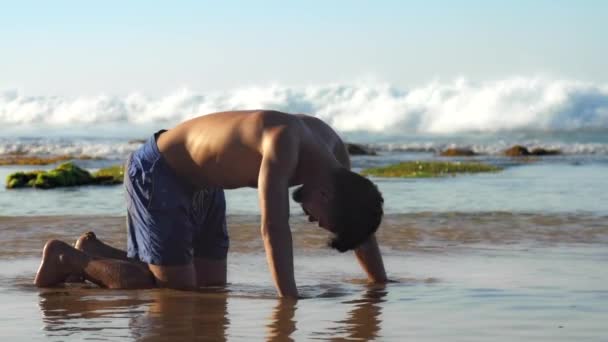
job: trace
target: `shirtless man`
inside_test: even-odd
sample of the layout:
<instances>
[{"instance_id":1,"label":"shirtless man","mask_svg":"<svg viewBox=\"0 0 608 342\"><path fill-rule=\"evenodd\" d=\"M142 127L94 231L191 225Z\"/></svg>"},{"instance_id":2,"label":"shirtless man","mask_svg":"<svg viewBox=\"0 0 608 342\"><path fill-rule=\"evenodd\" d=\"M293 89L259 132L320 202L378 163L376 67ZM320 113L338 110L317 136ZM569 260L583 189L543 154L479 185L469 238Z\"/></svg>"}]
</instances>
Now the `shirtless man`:
<instances>
[{"instance_id":1,"label":"shirtless man","mask_svg":"<svg viewBox=\"0 0 608 342\"><path fill-rule=\"evenodd\" d=\"M383 200L375 185L364 177L349 171L350 163L347 151L339 136L325 123L311 116L286 114L281 112L256 110L225 112L206 115L185 122L170 130L158 132L129 157L125 173L128 209L128 252L118 250L99 241L92 232L80 237L74 247L57 240L50 240L44 247L42 261L35 279L36 286L48 287L64 281L69 276L80 276L103 287L114 288L137 288L164 287L180 289L192 289L200 286L225 284L228 241L225 219L225 202L223 190L244 187L257 187L261 212L261 232L269 268L279 296L297 298L298 292L294 276L292 239L289 224L289 186L301 185L292 195L310 219L333 234L330 246L342 252L353 249L360 264L371 282L382 283L387 281L382 259L374 234L381 221Z\"/></svg>"}]
</instances>

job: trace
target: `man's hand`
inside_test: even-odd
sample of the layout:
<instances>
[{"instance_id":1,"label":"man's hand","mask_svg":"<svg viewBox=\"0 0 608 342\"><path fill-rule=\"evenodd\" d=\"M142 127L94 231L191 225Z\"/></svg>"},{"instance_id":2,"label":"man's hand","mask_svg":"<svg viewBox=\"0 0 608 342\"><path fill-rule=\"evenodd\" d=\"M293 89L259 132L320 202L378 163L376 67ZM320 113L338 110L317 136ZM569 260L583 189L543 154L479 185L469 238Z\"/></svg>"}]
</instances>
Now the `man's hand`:
<instances>
[{"instance_id":1,"label":"man's hand","mask_svg":"<svg viewBox=\"0 0 608 342\"><path fill-rule=\"evenodd\" d=\"M383 284L389 282L388 278L387 278L383 262L375 236L373 234L369 239L357 248L354 250L359 263L367 274L370 281L374 283L381 283Z\"/></svg>"}]
</instances>

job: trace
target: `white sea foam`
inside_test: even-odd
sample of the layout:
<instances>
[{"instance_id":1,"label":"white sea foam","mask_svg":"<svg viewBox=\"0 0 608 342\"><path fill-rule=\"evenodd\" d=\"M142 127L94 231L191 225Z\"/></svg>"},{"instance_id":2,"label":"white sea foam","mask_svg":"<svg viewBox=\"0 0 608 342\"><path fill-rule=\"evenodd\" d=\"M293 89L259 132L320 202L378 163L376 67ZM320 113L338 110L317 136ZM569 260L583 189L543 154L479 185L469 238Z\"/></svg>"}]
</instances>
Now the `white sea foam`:
<instances>
[{"instance_id":1,"label":"white sea foam","mask_svg":"<svg viewBox=\"0 0 608 342\"><path fill-rule=\"evenodd\" d=\"M448 133L472 131L535 130L572 130L586 128L608 128L608 85L587 83L576 81L516 77L497 81L475 83L460 79L448 83L434 82L410 89L400 89L382 82L358 82L351 84L335 84L300 87L287 87L276 85L242 88L224 92L197 93L185 88L155 100L138 93L120 97L100 95L74 98L29 96L17 91L0 92L0 124L4 127L21 127L34 124L61 127L75 125L126 124L134 125L156 123L171 125L192 117L216 111L250 108L263 108L313 114L341 131Z\"/></svg>"},{"instance_id":2,"label":"white sea foam","mask_svg":"<svg viewBox=\"0 0 608 342\"><path fill-rule=\"evenodd\" d=\"M94 141L63 139L0 139L0 155L7 154L18 154L42 156L49 155L54 155L87 156L95 158L112 159L124 159L141 144L136 143L109 141Z\"/></svg>"},{"instance_id":3,"label":"white sea foam","mask_svg":"<svg viewBox=\"0 0 608 342\"><path fill-rule=\"evenodd\" d=\"M523 140L513 140L507 141L499 139L481 143L452 142L448 140L440 141L426 140L422 139L404 143L398 142L365 144L370 148L382 153L418 152L437 153L448 148L463 148L470 149L476 153L487 155L501 155L504 150L516 144L524 145L530 149L539 148L550 150L558 150L564 155L591 155L604 156L608 155L608 143L571 143L555 141ZM140 142L130 142L115 139L97 140L61 138L0 138L0 156L8 154L18 154L42 156L49 155L56 155L87 156L105 159L125 159L132 152L140 146Z\"/></svg>"}]
</instances>

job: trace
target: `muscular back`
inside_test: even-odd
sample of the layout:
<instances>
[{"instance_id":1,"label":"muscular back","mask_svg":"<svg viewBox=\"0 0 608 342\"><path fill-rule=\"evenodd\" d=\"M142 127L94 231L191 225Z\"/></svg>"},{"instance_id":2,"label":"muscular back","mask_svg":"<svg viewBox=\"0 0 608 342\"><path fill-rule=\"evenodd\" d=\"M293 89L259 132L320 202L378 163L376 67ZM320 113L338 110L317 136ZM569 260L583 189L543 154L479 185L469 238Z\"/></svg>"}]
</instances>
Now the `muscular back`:
<instances>
[{"instance_id":1,"label":"muscular back","mask_svg":"<svg viewBox=\"0 0 608 342\"><path fill-rule=\"evenodd\" d=\"M327 125L316 118L304 115L294 115L273 111L235 111L210 114L186 121L162 134L157 141L159 149L174 171L195 187L215 186L225 188L256 187L260 168L265 149L265 144L272 144L276 140L268 138L279 131L288 131L297 142L298 162L290 177L290 185L300 184L299 174L306 172L306 158L334 159L335 155L343 159L344 147L338 135Z\"/></svg>"}]
</instances>

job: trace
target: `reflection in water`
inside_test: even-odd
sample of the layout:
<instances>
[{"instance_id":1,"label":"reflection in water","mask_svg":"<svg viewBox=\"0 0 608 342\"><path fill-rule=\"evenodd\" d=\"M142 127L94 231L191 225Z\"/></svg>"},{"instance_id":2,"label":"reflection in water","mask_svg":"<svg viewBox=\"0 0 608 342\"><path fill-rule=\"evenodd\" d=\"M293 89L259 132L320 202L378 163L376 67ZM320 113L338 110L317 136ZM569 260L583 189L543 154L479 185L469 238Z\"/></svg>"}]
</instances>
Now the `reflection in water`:
<instances>
[{"instance_id":1,"label":"reflection in water","mask_svg":"<svg viewBox=\"0 0 608 342\"><path fill-rule=\"evenodd\" d=\"M39 305L46 335L64 340L68 338L80 340L86 337L101 340L139 340L144 341L189 340L227 341L227 330L230 324L227 305L229 292L223 288L212 288L194 292L155 289L151 290L131 291L109 290L94 288L71 288L42 290L39 294ZM379 338L382 324L381 310L387 291L385 286L368 286L364 292L357 298L340 303L335 297L318 296L310 299L314 307L316 301L333 302L337 311L348 310L344 320L326 319L325 323L333 320L330 329L320 333L315 324L302 327L300 333L311 333L315 336L335 340L373 340ZM243 336L240 329L258 326L268 341L294 341L293 335L298 329L295 316L299 304L306 304L287 299L277 299L270 315L259 315L259 300L266 300L254 297L240 297L245 300L242 304L231 305L238 312L231 312L232 317L240 317L242 311L249 313L232 324L231 330L238 336ZM323 320L323 312L313 311L304 314L303 318L308 322L308 316ZM255 330L247 330L244 336L258 340L262 338Z\"/></svg>"},{"instance_id":2,"label":"reflection in water","mask_svg":"<svg viewBox=\"0 0 608 342\"><path fill-rule=\"evenodd\" d=\"M343 302L343 304L347 304L350 309L345 320L335 321L335 326L330 329L329 333L312 333L318 336L330 335L328 337L333 340L376 340L380 335L380 329L382 322L380 317L381 313L381 308L380 304L386 301L384 297L388 294L386 286L382 285L369 285L360 298ZM296 325L297 323L294 318L297 307L296 302L288 299L279 299L276 304L266 326L266 341L294 341L292 335L297 329ZM307 326L304 330L310 330Z\"/></svg>"},{"instance_id":3,"label":"reflection in water","mask_svg":"<svg viewBox=\"0 0 608 342\"><path fill-rule=\"evenodd\" d=\"M76 337L85 332L88 338L92 333L98 339L108 340L121 339L155 341L171 339L180 340L188 340L197 339L219 341L226 341L226 330L229 323L227 312L227 292L223 290L207 290L203 292L185 292L165 290L129 291L112 291L92 289L62 290L40 292L39 306L43 315L44 329L49 336L69 336Z\"/></svg>"},{"instance_id":4,"label":"reflection in water","mask_svg":"<svg viewBox=\"0 0 608 342\"><path fill-rule=\"evenodd\" d=\"M296 301L285 298L279 298L276 305L273 309L271 316L269 318L269 324L267 324L267 341L294 341L290 336L296 329L296 322L294 319L296 308Z\"/></svg>"},{"instance_id":5,"label":"reflection in water","mask_svg":"<svg viewBox=\"0 0 608 342\"><path fill-rule=\"evenodd\" d=\"M125 317L134 317L140 315L145 311L144 306L151 301L140 297L138 292L125 293L121 291L109 296L108 292L92 289L75 289L61 289L45 290L39 293L39 307L43 315L44 331L47 336L58 337L65 337L75 335L83 332L107 339L111 339L130 336Z\"/></svg>"},{"instance_id":6,"label":"reflection in water","mask_svg":"<svg viewBox=\"0 0 608 342\"><path fill-rule=\"evenodd\" d=\"M343 302L347 304L353 305L353 307L349 312L346 320L336 322L339 326L331 330L341 335L346 334L347 339L368 341L376 339L379 335L381 324L381 307L379 304L387 301L383 298L388 294L385 285L370 285L365 293L363 293L360 299ZM337 341L343 338L336 338Z\"/></svg>"},{"instance_id":7,"label":"reflection in water","mask_svg":"<svg viewBox=\"0 0 608 342\"><path fill-rule=\"evenodd\" d=\"M130 324L134 335L138 340L147 341L174 340L193 340L226 341L226 330L229 324L227 312L227 303L228 293L224 290L207 289L196 293L180 291L154 291L154 301L149 307L147 315L139 317Z\"/></svg>"}]
</instances>

